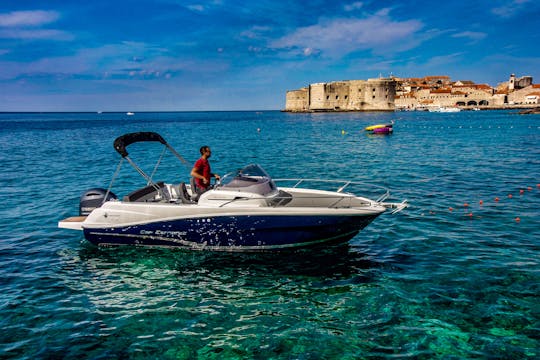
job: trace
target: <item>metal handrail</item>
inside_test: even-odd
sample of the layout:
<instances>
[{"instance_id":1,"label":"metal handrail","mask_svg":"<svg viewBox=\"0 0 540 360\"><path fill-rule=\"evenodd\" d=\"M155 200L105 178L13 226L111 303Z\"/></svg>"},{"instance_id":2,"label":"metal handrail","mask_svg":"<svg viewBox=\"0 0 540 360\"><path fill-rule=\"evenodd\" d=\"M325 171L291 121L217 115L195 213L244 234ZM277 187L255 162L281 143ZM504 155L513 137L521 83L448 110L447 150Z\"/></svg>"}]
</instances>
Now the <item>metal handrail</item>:
<instances>
[{"instance_id":1,"label":"metal handrail","mask_svg":"<svg viewBox=\"0 0 540 360\"><path fill-rule=\"evenodd\" d=\"M292 178L280 178L276 179L271 179L275 182L283 182L287 181L291 182L296 181L296 184L291 187L296 189L301 184L307 182L313 182L330 183L343 184L334 191L337 192L343 192L343 190L351 185L367 185L376 188L384 190L384 194L380 197L384 196L385 200L389 195L390 193L388 188L370 183L358 181L354 181L338 179L331 180L329 179L316 179L308 178L304 179Z\"/></svg>"},{"instance_id":2,"label":"metal handrail","mask_svg":"<svg viewBox=\"0 0 540 360\"><path fill-rule=\"evenodd\" d=\"M335 199L337 200L328 206L329 208L336 207L337 204L345 200L354 197L364 197L353 193L343 193L343 190L352 185L358 185L369 186L373 188L384 190L384 193L377 198L377 200L370 200L370 203L365 203L366 207L372 205L373 203L380 204L390 196L390 192L388 188L370 183L355 181L336 179L332 180L326 179L314 179L306 178L308 179L288 178L279 178L277 179L272 179L275 183L292 182L296 182L291 188L304 188L299 186L303 184L303 183L314 182L335 184L339 184L337 190L326 190L342 194L344 195L336 195L334 194L328 195L306 196L296 195L297 199ZM243 196L241 197L235 197L234 199L226 198L213 198L208 200L217 201L227 201L224 205L240 200L267 200L267 197L261 196ZM288 197L273 197L273 199L284 199Z\"/></svg>"}]
</instances>

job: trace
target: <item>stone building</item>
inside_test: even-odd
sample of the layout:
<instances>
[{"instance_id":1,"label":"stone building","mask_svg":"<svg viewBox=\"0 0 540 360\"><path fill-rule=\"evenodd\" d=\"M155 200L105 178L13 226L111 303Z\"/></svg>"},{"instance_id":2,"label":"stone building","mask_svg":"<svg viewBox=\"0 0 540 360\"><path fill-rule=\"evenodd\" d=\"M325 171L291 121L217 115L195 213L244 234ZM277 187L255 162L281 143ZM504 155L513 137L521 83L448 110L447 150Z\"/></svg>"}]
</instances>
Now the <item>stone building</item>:
<instances>
[{"instance_id":1,"label":"stone building","mask_svg":"<svg viewBox=\"0 0 540 360\"><path fill-rule=\"evenodd\" d=\"M307 87L297 90L287 91L285 111L293 112L340 111L393 111L396 91L396 81L392 78L382 78L378 79L340 81L327 83L317 83L311 84Z\"/></svg>"},{"instance_id":2,"label":"stone building","mask_svg":"<svg viewBox=\"0 0 540 360\"><path fill-rule=\"evenodd\" d=\"M514 105L536 105L540 104L540 84L532 84L508 94L508 103Z\"/></svg>"},{"instance_id":3,"label":"stone building","mask_svg":"<svg viewBox=\"0 0 540 360\"><path fill-rule=\"evenodd\" d=\"M534 104L540 97L540 86L532 84L532 76L526 76L516 78L513 73L507 82L500 84L496 89L486 84L475 84L474 82L465 80L453 82L447 77L434 77L402 79L398 79L398 90L395 100L395 109L428 109L434 107L461 107L466 108L477 107L486 109L495 108L505 108L514 106Z\"/></svg>"},{"instance_id":4,"label":"stone building","mask_svg":"<svg viewBox=\"0 0 540 360\"><path fill-rule=\"evenodd\" d=\"M535 85L531 76L517 77L512 73L508 81L500 84L495 88L485 84L476 84L468 79L454 82L447 76L429 76L422 78L385 78L362 80L353 80L324 83L315 83L297 90L287 91L285 111L293 112L338 111L390 111L403 109L416 110L445 107L493 109L517 107L529 107L540 104L540 85Z\"/></svg>"}]
</instances>

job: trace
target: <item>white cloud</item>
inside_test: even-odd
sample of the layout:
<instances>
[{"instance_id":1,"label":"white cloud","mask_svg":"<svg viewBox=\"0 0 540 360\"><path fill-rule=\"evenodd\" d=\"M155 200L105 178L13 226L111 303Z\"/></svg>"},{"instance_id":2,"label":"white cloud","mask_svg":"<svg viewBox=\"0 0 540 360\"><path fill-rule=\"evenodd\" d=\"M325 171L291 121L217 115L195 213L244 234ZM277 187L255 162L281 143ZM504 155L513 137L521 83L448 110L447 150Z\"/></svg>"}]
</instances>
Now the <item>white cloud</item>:
<instances>
[{"instance_id":1,"label":"white cloud","mask_svg":"<svg viewBox=\"0 0 540 360\"><path fill-rule=\"evenodd\" d=\"M344 6L344 10L348 12L354 11L359 9L363 7L363 3L361 2L353 2L355 3L348 4Z\"/></svg>"},{"instance_id":2,"label":"white cloud","mask_svg":"<svg viewBox=\"0 0 540 360\"><path fill-rule=\"evenodd\" d=\"M209 60L181 59L167 50L150 44L135 42L125 42L116 44L110 44L95 48L82 49L70 56L49 57L28 62L14 62L0 61L0 79L31 78L35 76L66 77L83 77L95 79L106 78L112 78L169 79L179 73L183 72L200 76L205 73L210 75L226 71L226 64Z\"/></svg>"},{"instance_id":3,"label":"white cloud","mask_svg":"<svg viewBox=\"0 0 540 360\"><path fill-rule=\"evenodd\" d=\"M0 38L8 39L31 40L50 40L65 41L69 41L73 39L73 35L70 34L63 31L51 29L10 29L4 30L0 29Z\"/></svg>"},{"instance_id":4,"label":"white cloud","mask_svg":"<svg viewBox=\"0 0 540 360\"><path fill-rule=\"evenodd\" d=\"M30 27L40 26L54 22L59 19L60 15L54 11L32 10L34 11L18 11L0 14L0 27L25 27L32 26Z\"/></svg>"},{"instance_id":5,"label":"white cloud","mask_svg":"<svg viewBox=\"0 0 540 360\"><path fill-rule=\"evenodd\" d=\"M527 10L526 4L531 2L531 0L513 0L509 2L504 2L504 5L499 7L494 8L490 11L496 15L503 18L508 18L512 17L516 15L523 10Z\"/></svg>"},{"instance_id":6,"label":"white cloud","mask_svg":"<svg viewBox=\"0 0 540 360\"><path fill-rule=\"evenodd\" d=\"M486 38L487 34L482 32L465 31L463 32L457 33L453 35L452 36L452 37L457 38L465 38L469 39L473 41L478 41L482 40Z\"/></svg>"},{"instance_id":7,"label":"white cloud","mask_svg":"<svg viewBox=\"0 0 540 360\"><path fill-rule=\"evenodd\" d=\"M203 5L199 4L196 4L192 5L188 5L187 8L192 11L197 12L203 12L205 11L205 7Z\"/></svg>"},{"instance_id":8,"label":"white cloud","mask_svg":"<svg viewBox=\"0 0 540 360\"><path fill-rule=\"evenodd\" d=\"M437 69L443 67L441 66L446 66L449 64L454 64L459 63L462 58L465 54L462 52L457 52L455 53L449 54L441 56L435 56L429 59L423 66L424 68L429 69L435 68Z\"/></svg>"},{"instance_id":9,"label":"white cloud","mask_svg":"<svg viewBox=\"0 0 540 360\"><path fill-rule=\"evenodd\" d=\"M42 28L46 25L55 22L60 18L60 14L55 11L32 10L34 11L18 11L0 14L0 38L6 39L29 40L45 40L68 41L73 39L72 35L66 32L59 30Z\"/></svg>"},{"instance_id":10,"label":"white cloud","mask_svg":"<svg viewBox=\"0 0 540 360\"><path fill-rule=\"evenodd\" d=\"M317 51L311 48L306 48L303 50L303 54L306 56L309 56L315 53Z\"/></svg>"},{"instance_id":11,"label":"white cloud","mask_svg":"<svg viewBox=\"0 0 540 360\"><path fill-rule=\"evenodd\" d=\"M192 11L197 12L201 12L199 13L205 12L214 8L222 6L223 4L222 0L212 0L214 1L210 1L205 4L196 4L186 5L186 8Z\"/></svg>"},{"instance_id":12,"label":"white cloud","mask_svg":"<svg viewBox=\"0 0 540 360\"><path fill-rule=\"evenodd\" d=\"M333 57L340 57L358 50L371 50L375 52L393 52L406 50L417 46L419 40L415 39L415 35L424 25L418 20L394 21L388 17L388 9L384 9L369 17L363 18L347 18L321 19L318 24L297 29L293 32L270 43L271 48L289 50L296 53L298 48L308 54L314 53L305 49L318 49L324 56Z\"/></svg>"},{"instance_id":13,"label":"white cloud","mask_svg":"<svg viewBox=\"0 0 540 360\"><path fill-rule=\"evenodd\" d=\"M265 34L271 30L271 28L267 26L252 26L251 28L240 33L240 36L244 38L253 39L258 39L264 37Z\"/></svg>"}]
</instances>

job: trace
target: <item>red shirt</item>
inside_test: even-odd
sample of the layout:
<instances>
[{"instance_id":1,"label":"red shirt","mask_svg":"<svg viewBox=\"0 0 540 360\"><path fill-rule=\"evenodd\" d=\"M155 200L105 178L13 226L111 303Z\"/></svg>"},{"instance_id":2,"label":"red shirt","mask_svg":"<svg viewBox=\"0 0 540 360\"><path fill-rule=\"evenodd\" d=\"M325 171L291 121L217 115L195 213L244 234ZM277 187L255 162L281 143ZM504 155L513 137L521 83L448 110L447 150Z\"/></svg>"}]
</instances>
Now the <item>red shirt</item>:
<instances>
[{"instance_id":1,"label":"red shirt","mask_svg":"<svg viewBox=\"0 0 540 360\"><path fill-rule=\"evenodd\" d=\"M196 173L203 175L206 180L207 180L207 184L204 184L203 180L198 178L195 178L195 180L196 184L199 188L204 189L208 188L210 186L211 172L210 165L207 159L201 158L195 163L194 168L196 168Z\"/></svg>"}]
</instances>

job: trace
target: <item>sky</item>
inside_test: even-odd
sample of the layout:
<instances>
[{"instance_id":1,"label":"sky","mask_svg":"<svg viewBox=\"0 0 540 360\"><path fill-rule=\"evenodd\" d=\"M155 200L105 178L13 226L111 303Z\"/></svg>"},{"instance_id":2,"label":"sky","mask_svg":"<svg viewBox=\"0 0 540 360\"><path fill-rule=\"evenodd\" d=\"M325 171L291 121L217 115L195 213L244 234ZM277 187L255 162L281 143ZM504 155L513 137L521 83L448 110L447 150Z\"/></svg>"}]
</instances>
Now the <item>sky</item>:
<instances>
[{"instance_id":1,"label":"sky","mask_svg":"<svg viewBox=\"0 0 540 360\"><path fill-rule=\"evenodd\" d=\"M286 91L304 87L312 83L345 80L363 80L393 75L399 77L420 77L432 75L448 75L453 80L468 80L493 86L508 80L510 74L533 76L533 83L540 83L540 0L369 1L277 0L240 1L236 0L113 0L0 0L0 111L199 111L274 110L284 109Z\"/></svg>"}]
</instances>

